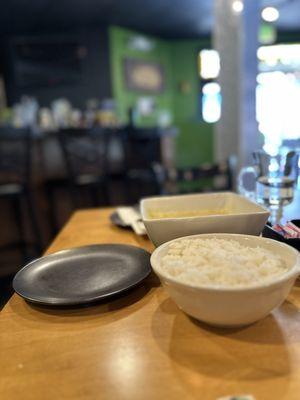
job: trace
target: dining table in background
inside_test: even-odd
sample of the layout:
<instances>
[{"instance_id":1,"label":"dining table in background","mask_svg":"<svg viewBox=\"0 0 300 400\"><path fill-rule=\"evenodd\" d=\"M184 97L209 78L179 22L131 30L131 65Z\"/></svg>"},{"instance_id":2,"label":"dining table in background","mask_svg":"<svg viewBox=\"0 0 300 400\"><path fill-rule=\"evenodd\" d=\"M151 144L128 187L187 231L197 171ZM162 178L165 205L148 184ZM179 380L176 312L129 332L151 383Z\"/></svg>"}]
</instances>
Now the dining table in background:
<instances>
[{"instance_id":1,"label":"dining table in background","mask_svg":"<svg viewBox=\"0 0 300 400\"><path fill-rule=\"evenodd\" d=\"M254 324L243 328L225 329L210 327L189 317L179 310L152 273L141 285L126 294L95 305L65 309L38 306L26 302L15 293L0 314L0 372L0 398L4 400L67 399L135 400L139 399L191 399L214 400L227 395L250 394L257 400L299 400L300 385L300 285L297 281L287 300L269 316ZM48 249L47 254L68 248L96 243L122 243L141 247L151 252L154 245L145 237L136 236L132 231L121 229L111 224L109 216L113 210L108 208L76 211Z\"/></svg>"}]
</instances>

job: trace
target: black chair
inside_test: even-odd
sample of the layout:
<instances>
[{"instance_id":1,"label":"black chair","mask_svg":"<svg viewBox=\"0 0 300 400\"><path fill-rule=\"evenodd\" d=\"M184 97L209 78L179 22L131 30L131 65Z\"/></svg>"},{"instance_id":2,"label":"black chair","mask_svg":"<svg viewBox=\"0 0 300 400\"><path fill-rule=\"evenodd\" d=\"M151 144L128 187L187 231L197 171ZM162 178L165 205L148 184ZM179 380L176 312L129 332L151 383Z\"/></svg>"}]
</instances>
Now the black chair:
<instances>
[{"instance_id":1,"label":"black chair","mask_svg":"<svg viewBox=\"0 0 300 400\"><path fill-rule=\"evenodd\" d=\"M126 177L128 184L129 203L134 203L144 196L149 195L157 194L157 187L156 176L153 169L153 163L161 163L161 133L159 128L137 128L130 126L126 127L126 140L124 143L125 163L127 172Z\"/></svg>"},{"instance_id":2,"label":"black chair","mask_svg":"<svg viewBox=\"0 0 300 400\"><path fill-rule=\"evenodd\" d=\"M23 212L23 204L26 205L34 241L33 245L36 255L40 255L42 251L42 246L41 233L38 224L36 214L36 208L33 196L31 184L31 168L32 152L31 134L29 129L0 128L0 200L9 201L13 208L13 214L19 234L18 240L14 243L10 243L0 246L2 250L17 246L21 250L24 261L30 259L29 252L31 245L25 238L25 226Z\"/></svg>"},{"instance_id":3,"label":"black chair","mask_svg":"<svg viewBox=\"0 0 300 400\"><path fill-rule=\"evenodd\" d=\"M156 177L157 184L160 194L181 194L195 192L203 192L220 191L233 190L232 170L231 161L227 161L217 164L211 164L207 163L198 167L176 168L165 168L160 164L156 164L152 167Z\"/></svg>"},{"instance_id":4,"label":"black chair","mask_svg":"<svg viewBox=\"0 0 300 400\"><path fill-rule=\"evenodd\" d=\"M108 171L108 159L107 155L109 136L105 130L100 128L87 129L75 129L69 128L60 130L58 136L66 168L68 185L73 203L75 207L81 206L81 191L86 190L90 196L92 206L97 206L104 203L105 205L109 204Z\"/></svg>"}]
</instances>

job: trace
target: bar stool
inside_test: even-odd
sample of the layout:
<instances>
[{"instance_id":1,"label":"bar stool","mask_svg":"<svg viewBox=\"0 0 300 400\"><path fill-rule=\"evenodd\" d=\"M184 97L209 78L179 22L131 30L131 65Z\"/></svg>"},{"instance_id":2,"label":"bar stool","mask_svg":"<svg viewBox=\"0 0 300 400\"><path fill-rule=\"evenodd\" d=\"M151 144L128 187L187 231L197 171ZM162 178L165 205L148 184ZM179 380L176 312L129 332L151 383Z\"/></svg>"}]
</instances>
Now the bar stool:
<instances>
[{"instance_id":1,"label":"bar stool","mask_svg":"<svg viewBox=\"0 0 300 400\"><path fill-rule=\"evenodd\" d=\"M137 128L129 125L126 129L125 153L126 177L128 184L129 203L136 203L142 197L157 194L157 183L153 168L153 163L161 163L161 142L160 129L155 127L151 128Z\"/></svg>"},{"instance_id":2,"label":"bar stool","mask_svg":"<svg viewBox=\"0 0 300 400\"><path fill-rule=\"evenodd\" d=\"M14 220L18 229L19 237L17 241L0 246L0 250L5 250L9 248L19 248L25 261L29 260L29 247L34 247L36 255L42 254L42 245L41 234L36 215L36 207L33 196L31 184L31 152L32 146L31 137L31 133L29 129L17 129L9 127L10 128L0 128L0 200L9 202L12 207ZM23 211L23 203L25 203L28 212L29 222L33 236L34 242L30 243L26 240L25 233L25 227Z\"/></svg>"},{"instance_id":3,"label":"bar stool","mask_svg":"<svg viewBox=\"0 0 300 400\"><path fill-rule=\"evenodd\" d=\"M81 207L80 196L80 191L85 189L89 193L92 206L98 206L101 202L105 204L109 204L108 180L108 161L107 157L108 137L104 129L97 127L92 129L77 129L69 128L60 130L58 135L65 164L67 173L67 177L71 198L75 207Z\"/></svg>"}]
</instances>

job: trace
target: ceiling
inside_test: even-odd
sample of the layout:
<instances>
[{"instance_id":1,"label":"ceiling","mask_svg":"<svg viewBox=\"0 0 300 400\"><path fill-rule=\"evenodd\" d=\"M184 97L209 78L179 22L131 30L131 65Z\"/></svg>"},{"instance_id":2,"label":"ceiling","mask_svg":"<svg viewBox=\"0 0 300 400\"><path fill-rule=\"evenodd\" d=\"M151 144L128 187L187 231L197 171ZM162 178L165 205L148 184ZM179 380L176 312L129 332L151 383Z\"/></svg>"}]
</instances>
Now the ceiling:
<instances>
[{"instance_id":1,"label":"ceiling","mask_svg":"<svg viewBox=\"0 0 300 400\"><path fill-rule=\"evenodd\" d=\"M4 35L76 29L84 27L95 27L104 24L115 24L168 38L189 38L209 34L213 25L213 0L61 0L57 1L51 0L0 0L1 9L0 18L0 35ZM300 0L262 0L262 5L277 5L280 12L280 17L277 24L281 30L300 30Z\"/></svg>"}]
</instances>

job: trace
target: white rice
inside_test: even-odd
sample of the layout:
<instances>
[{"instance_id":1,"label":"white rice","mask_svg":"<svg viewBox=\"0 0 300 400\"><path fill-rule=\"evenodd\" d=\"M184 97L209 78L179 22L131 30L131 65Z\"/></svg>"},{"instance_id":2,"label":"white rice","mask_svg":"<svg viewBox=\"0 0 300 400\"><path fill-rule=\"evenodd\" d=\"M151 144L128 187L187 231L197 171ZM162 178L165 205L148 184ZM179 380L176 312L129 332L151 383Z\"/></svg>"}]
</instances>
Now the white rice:
<instances>
[{"instance_id":1,"label":"white rice","mask_svg":"<svg viewBox=\"0 0 300 400\"><path fill-rule=\"evenodd\" d=\"M254 248L245 246L236 241L213 238L214 239L183 239L170 244L167 254L162 258L161 269L169 276L183 283L199 286L233 287L246 286L253 286L257 284L269 282L288 271L288 267L281 257L263 248L259 247Z\"/></svg>"}]
</instances>

